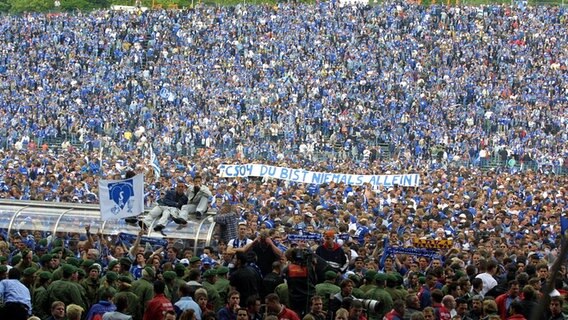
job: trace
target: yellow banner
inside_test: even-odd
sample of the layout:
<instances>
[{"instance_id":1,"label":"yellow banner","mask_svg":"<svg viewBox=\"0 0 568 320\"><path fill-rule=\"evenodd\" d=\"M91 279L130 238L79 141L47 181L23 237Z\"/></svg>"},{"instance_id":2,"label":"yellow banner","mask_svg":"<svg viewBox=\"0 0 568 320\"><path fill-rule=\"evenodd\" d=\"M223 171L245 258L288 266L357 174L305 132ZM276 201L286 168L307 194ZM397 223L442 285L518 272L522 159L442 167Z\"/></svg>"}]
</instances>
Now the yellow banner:
<instances>
[{"instance_id":1,"label":"yellow banner","mask_svg":"<svg viewBox=\"0 0 568 320\"><path fill-rule=\"evenodd\" d=\"M418 248L433 249L448 249L452 248L453 244L452 240L441 239L443 240L425 239L413 238L413 243L414 247Z\"/></svg>"}]
</instances>

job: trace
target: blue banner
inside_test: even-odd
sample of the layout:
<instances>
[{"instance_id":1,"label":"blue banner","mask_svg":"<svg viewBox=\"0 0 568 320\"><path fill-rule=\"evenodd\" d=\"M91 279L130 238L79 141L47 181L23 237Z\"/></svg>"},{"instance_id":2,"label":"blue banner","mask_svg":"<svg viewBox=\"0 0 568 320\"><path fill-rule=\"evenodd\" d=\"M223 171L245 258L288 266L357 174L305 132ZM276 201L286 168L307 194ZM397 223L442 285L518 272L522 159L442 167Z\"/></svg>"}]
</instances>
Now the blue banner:
<instances>
[{"instance_id":1,"label":"blue banner","mask_svg":"<svg viewBox=\"0 0 568 320\"><path fill-rule=\"evenodd\" d=\"M159 247L163 247L165 249L168 245L168 241L165 239L157 238L153 238L145 236L142 236L140 242L141 247L146 245L146 243L150 244L153 248ZM118 236L118 240L122 243L126 245L127 247L131 247L135 242L137 237L137 235L126 233L120 233Z\"/></svg>"}]
</instances>

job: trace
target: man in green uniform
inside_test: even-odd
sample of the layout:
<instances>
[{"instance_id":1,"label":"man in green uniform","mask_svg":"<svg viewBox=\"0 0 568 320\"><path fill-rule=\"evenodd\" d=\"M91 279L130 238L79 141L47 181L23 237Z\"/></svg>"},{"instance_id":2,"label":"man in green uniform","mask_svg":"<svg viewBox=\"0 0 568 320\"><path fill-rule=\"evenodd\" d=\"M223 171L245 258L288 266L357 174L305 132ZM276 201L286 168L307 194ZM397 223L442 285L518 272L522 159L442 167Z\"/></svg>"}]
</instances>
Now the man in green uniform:
<instances>
[{"instance_id":1,"label":"man in green uniform","mask_svg":"<svg viewBox=\"0 0 568 320\"><path fill-rule=\"evenodd\" d=\"M163 273L163 277L166 287L165 294L166 296L172 303L173 304L179 300L179 295L178 291L179 287L176 286L176 284L175 280L177 276L175 272L173 271L167 271Z\"/></svg>"},{"instance_id":2,"label":"man in green uniform","mask_svg":"<svg viewBox=\"0 0 568 320\"><path fill-rule=\"evenodd\" d=\"M391 311L393 307L393 302L392 298L389 294L385 289L385 282L387 279L387 275L383 273L378 273L375 278L376 284L376 288L367 292L364 298L369 299L376 300L380 302L380 308L378 312L370 315L370 319L377 320L383 319L384 315Z\"/></svg>"},{"instance_id":3,"label":"man in green uniform","mask_svg":"<svg viewBox=\"0 0 568 320\"><path fill-rule=\"evenodd\" d=\"M20 280L20 282L26 286L32 295L32 300L33 298L33 292L35 281L36 283L35 275L38 269L34 267L30 267L25 269Z\"/></svg>"},{"instance_id":4,"label":"man in green uniform","mask_svg":"<svg viewBox=\"0 0 568 320\"><path fill-rule=\"evenodd\" d=\"M37 271L40 272L44 272L44 271L52 273L51 272L53 271L51 267L52 266L52 262L51 261L53 257L53 255L49 254L45 254L40 257L40 262L41 268Z\"/></svg>"},{"instance_id":5,"label":"man in green uniform","mask_svg":"<svg viewBox=\"0 0 568 320\"><path fill-rule=\"evenodd\" d=\"M104 284L109 273L110 272L115 272L117 276L117 279L120 275L119 276L120 269L120 265L119 260L114 260L109 263L106 274L101 278L101 283ZM131 282L134 281L133 277L132 279L131 277Z\"/></svg>"},{"instance_id":6,"label":"man in green uniform","mask_svg":"<svg viewBox=\"0 0 568 320\"><path fill-rule=\"evenodd\" d=\"M87 306L81 294L81 291L78 284L74 283L71 279L77 272L77 268L72 265L66 264L62 266L62 279L52 282L47 289L48 293L48 298L42 307L43 312L50 315L51 311L51 304L55 301L62 301L65 305L74 304L81 306L83 309L88 310Z\"/></svg>"},{"instance_id":7,"label":"man in green uniform","mask_svg":"<svg viewBox=\"0 0 568 320\"><path fill-rule=\"evenodd\" d=\"M397 279L395 274L394 273L391 273L387 274L387 282L386 280L387 287L385 288L386 292L388 292L392 299L394 301L399 299L404 301L405 298L400 291L396 289Z\"/></svg>"},{"instance_id":8,"label":"man in green uniform","mask_svg":"<svg viewBox=\"0 0 568 320\"><path fill-rule=\"evenodd\" d=\"M408 291L404 286L404 280L401 274L400 273L396 273L395 275L396 279L396 285L395 290L398 292L399 296L403 297L403 300L405 300L405 302L408 295Z\"/></svg>"},{"instance_id":9,"label":"man in green uniform","mask_svg":"<svg viewBox=\"0 0 568 320\"><path fill-rule=\"evenodd\" d=\"M329 271L325 272L325 281L316 285L315 287L316 291L316 295L322 297L323 303L323 307L326 312L329 308L329 297L335 295L341 291L340 287L335 284L337 276L336 271Z\"/></svg>"},{"instance_id":10,"label":"man in green uniform","mask_svg":"<svg viewBox=\"0 0 568 320\"><path fill-rule=\"evenodd\" d=\"M215 283L214 282L214 286L217 290L219 294L221 301L227 301L227 296L230 290L230 282L227 277L227 276L229 272L229 268L225 267L221 267L217 269L217 279Z\"/></svg>"},{"instance_id":11,"label":"man in green uniform","mask_svg":"<svg viewBox=\"0 0 568 320\"><path fill-rule=\"evenodd\" d=\"M118 291L118 286L117 282L118 278L118 274L117 273L112 271L108 271L105 276L105 280L100 282L102 283L101 284L97 291L97 293L98 301L103 300L102 295L103 291L110 291L113 295L114 296Z\"/></svg>"},{"instance_id":12,"label":"man in green uniform","mask_svg":"<svg viewBox=\"0 0 568 320\"><path fill-rule=\"evenodd\" d=\"M215 269L208 269L203 275L203 279L202 283L203 287L207 290L209 301L213 304L215 313L224 306L224 301L222 301L218 292L214 285L217 279L217 273Z\"/></svg>"},{"instance_id":13,"label":"man in green uniform","mask_svg":"<svg viewBox=\"0 0 568 320\"><path fill-rule=\"evenodd\" d=\"M45 303L48 298L47 293L47 289L51 279L51 272L43 271L38 274L38 281L34 290L33 295L32 304L32 308L33 314L37 316L41 319L48 318L49 314L44 313L42 307Z\"/></svg>"},{"instance_id":14,"label":"man in green uniform","mask_svg":"<svg viewBox=\"0 0 568 320\"><path fill-rule=\"evenodd\" d=\"M175 274L176 272L176 277L174 281L176 285L176 288L182 288L180 287L187 283L186 282L184 279L186 271L186 269L185 265L181 263L177 263L174 268ZM179 294L178 292L178 297L180 297Z\"/></svg>"},{"instance_id":15,"label":"man in green uniform","mask_svg":"<svg viewBox=\"0 0 568 320\"><path fill-rule=\"evenodd\" d=\"M377 272L373 270L368 270L365 274L364 280L365 278L365 284L360 287L361 290L365 293L375 288L376 288L375 282L375 278L377 274Z\"/></svg>"},{"instance_id":16,"label":"man in green uniform","mask_svg":"<svg viewBox=\"0 0 568 320\"><path fill-rule=\"evenodd\" d=\"M142 308L140 308L140 301L137 295L131 291L132 283L132 279L126 276L120 276L118 279L118 288L119 292L115 294L115 299L119 299L117 298L121 296L125 296L128 302L128 307L124 313L132 316L134 320L142 320Z\"/></svg>"},{"instance_id":17,"label":"man in green uniform","mask_svg":"<svg viewBox=\"0 0 568 320\"><path fill-rule=\"evenodd\" d=\"M91 264L89 270L88 277L80 281L80 283L85 290L88 302L90 306L94 305L99 301L98 299L97 292L100 286L101 286L100 275L101 268L99 264Z\"/></svg>"},{"instance_id":18,"label":"man in green uniform","mask_svg":"<svg viewBox=\"0 0 568 320\"><path fill-rule=\"evenodd\" d=\"M284 282L276 287L274 292L278 295L280 303L286 306L288 306L290 305L289 300L289 293L288 286L286 282Z\"/></svg>"},{"instance_id":19,"label":"man in green uniform","mask_svg":"<svg viewBox=\"0 0 568 320\"><path fill-rule=\"evenodd\" d=\"M355 298L362 299L364 296L365 292L360 289L359 287L362 279L361 279L359 275L355 274L351 274L347 277L353 281L354 285L352 292L352 294Z\"/></svg>"},{"instance_id":20,"label":"man in green uniform","mask_svg":"<svg viewBox=\"0 0 568 320\"><path fill-rule=\"evenodd\" d=\"M132 287L132 292L138 296L142 305L144 313L146 310L148 302L154 297L153 283L155 275L154 268L147 266L142 270L142 278L139 279L133 282Z\"/></svg>"},{"instance_id":21,"label":"man in green uniform","mask_svg":"<svg viewBox=\"0 0 568 320\"><path fill-rule=\"evenodd\" d=\"M120 268L120 272L117 274L120 276L127 276L131 278L134 282L134 277L130 271L131 265L132 267L132 261L128 258L124 257L119 260Z\"/></svg>"},{"instance_id":22,"label":"man in green uniform","mask_svg":"<svg viewBox=\"0 0 568 320\"><path fill-rule=\"evenodd\" d=\"M17 264L13 262L14 268L18 269L21 273L23 273L25 269L26 269L35 265L32 260L33 258L33 252L28 249L25 249L21 251L21 259Z\"/></svg>"}]
</instances>

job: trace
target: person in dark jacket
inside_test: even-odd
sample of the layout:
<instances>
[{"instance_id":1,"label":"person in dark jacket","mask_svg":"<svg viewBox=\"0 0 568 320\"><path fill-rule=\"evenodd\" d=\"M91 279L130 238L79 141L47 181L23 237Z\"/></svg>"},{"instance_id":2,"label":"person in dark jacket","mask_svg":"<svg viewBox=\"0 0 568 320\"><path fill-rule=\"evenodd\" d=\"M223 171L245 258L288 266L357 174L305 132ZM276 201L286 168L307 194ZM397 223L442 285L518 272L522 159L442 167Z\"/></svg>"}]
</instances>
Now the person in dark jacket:
<instances>
[{"instance_id":1,"label":"person in dark jacket","mask_svg":"<svg viewBox=\"0 0 568 320\"><path fill-rule=\"evenodd\" d=\"M116 310L116 307L112 301L114 294L110 289L106 288L101 294L101 300L97 303L92 305L87 314L86 320L91 320L97 315L101 316L108 312L112 312Z\"/></svg>"},{"instance_id":2,"label":"person in dark jacket","mask_svg":"<svg viewBox=\"0 0 568 320\"><path fill-rule=\"evenodd\" d=\"M525 318L530 319L532 310L533 310L538 307L538 303L537 298L538 298L538 294L534 287L530 285L526 285L523 289L522 291L523 295L523 300L521 300L522 308L522 314Z\"/></svg>"},{"instance_id":3,"label":"person in dark jacket","mask_svg":"<svg viewBox=\"0 0 568 320\"><path fill-rule=\"evenodd\" d=\"M339 244L335 242L335 233L333 230L329 230L324 233L324 243L316 249L316 254L320 257L327 261L329 265L337 271L344 271L347 266L347 258L345 253L342 248Z\"/></svg>"},{"instance_id":4,"label":"person in dark jacket","mask_svg":"<svg viewBox=\"0 0 568 320\"><path fill-rule=\"evenodd\" d=\"M549 307L550 316L547 320L564 320L568 318L562 311L563 309L563 298L560 296L555 296L550 298L550 302Z\"/></svg>"},{"instance_id":5,"label":"person in dark jacket","mask_svg":"<svg viewBox=\"0 0 568 320\"><path fill-rule=\"evenodd\" d=\"M164 198L159 200L157 206L150 210L150 211L140 223L141 227L145 229L153 224L158 219L157 223L154 227L154 231L162 231L167 223L169 218L171 216L175 223L184 225L188 222L180 217L180 209L188 203L188 198L185 193L186 189L186 185L179 181L176 188L167 192Z\"/></svg>"},{"instance_id":6,"label":"person in dark jacket","mask_svg":"<svg viewBox=\"0 0 568 320\"><path fill-rule=\"evenodd\" d=\"M308 259L312 259L312 255L305 255L302 249L295 249L291 249L291 254L292 260L290 264L284 268L283 275L288 285L288 295L290 304L290 308L300 316L305 315L309 310L309 305L311 298L316 294L315 286L317 283L317 279L313 263Z\"/></svg>"},{"instance_id":7,"label":"person in dark jacket","mask_svg":"<svg viewBox=\"0 0 568 320\"><path fill-rule=\"evenodd\" d=\"M251 267L247 263L247 259L246 255L242 253L238 253L236 257L236 270L231 274L230 279L230 283L231 287L238 288L240 295L240 307L246 307L246 302L248 297L259 293L259 290L262 284L262 280L259 274Z\"/></svg>"}]
</instances>

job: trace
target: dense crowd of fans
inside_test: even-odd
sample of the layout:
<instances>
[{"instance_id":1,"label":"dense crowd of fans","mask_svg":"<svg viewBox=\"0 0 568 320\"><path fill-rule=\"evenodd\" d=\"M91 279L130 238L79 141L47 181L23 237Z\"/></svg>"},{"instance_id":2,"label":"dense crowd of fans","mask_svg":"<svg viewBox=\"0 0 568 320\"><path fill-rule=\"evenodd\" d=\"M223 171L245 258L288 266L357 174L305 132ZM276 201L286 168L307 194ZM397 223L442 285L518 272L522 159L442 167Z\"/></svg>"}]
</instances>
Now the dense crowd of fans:
<instances>
[{"instance_id":1,"label":"dense crowd of fans","mask_svg":"<svg viewBox=\"0 0 568 320\"><path fill-rule=\"evenodd\" d=\"M273 6L199 7L193 10L129 12L97 11L93 13L7 16L0 17L0 199L98 203L98 179L123 177L128 170L146 174L146 205L163 204L169 189L192 185L197 177L211 192L210 210L217 225L214 246L195 252L177 248L115 242L116 238L83 232L50 234L35 230L0 230L0 280L1 311L11 319L24 319L33 314L42 319L151 319L350 319L427 320L562 319L568 276L565 265L556 273L550 268L560 255L562 237L561 216L567 211L567 184L568 10L556 7L425 7L398 2L372 6L339 7L331 1L314 5L284 4ZM258 162L317 171L365 174L420 173L420 187L355 186L336 183L313 185L254 178L219 178L218 164ZM390 254L389 248L412 248L415 240L451 240L451 249L410 251ZM552 291L545 289L546 281L552 279ZM499 165L487 171L495 158Z\"/></svg>"}]
</instances>

